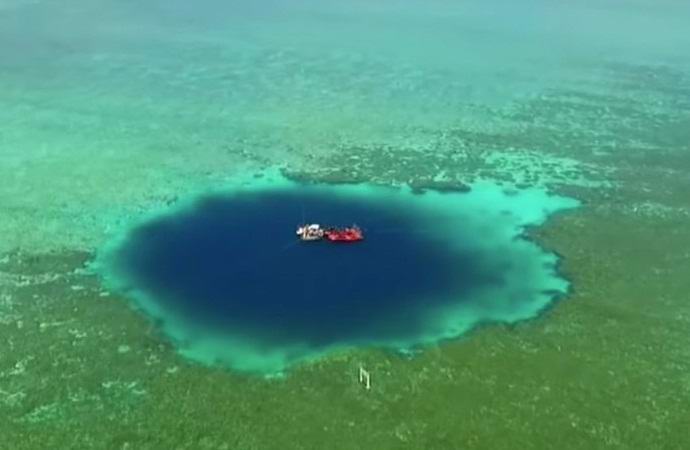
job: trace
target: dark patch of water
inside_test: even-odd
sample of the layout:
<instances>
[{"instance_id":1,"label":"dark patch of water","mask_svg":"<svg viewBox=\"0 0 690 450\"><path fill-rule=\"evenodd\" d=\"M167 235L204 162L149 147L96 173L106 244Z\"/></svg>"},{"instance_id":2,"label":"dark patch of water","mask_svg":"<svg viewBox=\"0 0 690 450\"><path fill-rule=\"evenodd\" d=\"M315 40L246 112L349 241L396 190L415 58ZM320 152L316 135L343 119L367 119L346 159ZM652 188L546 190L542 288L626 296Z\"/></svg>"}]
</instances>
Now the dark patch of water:
<instances>
[{"instance_id":1,"label":"dark patch of water","mask_svg":"<svg viewBox=\"0 0 690 450\"><path fill-rule=\"evenodd\" d=\"M270 191L204 198L190 210L155 220L133 230L117 254L117 265L129 283L145 293L165 309L197 325L237 336L265 348L279 348L293 344L319 348L348 343L405 339L422 333L429 313L445 302L468 299L473 291L502 281L501 273L487 273L477 261L478 255L448 245L448 238L471 240L472 236L462 236L462 229L450 238L413 210L393 206L380 199L350 199L313 188L300 188L286 191ZM366 240L352 244L298 241L294 231L304 215L309 220L325 225L347 226L355 222L365 230Z\"/></svg>"}]
</instances>

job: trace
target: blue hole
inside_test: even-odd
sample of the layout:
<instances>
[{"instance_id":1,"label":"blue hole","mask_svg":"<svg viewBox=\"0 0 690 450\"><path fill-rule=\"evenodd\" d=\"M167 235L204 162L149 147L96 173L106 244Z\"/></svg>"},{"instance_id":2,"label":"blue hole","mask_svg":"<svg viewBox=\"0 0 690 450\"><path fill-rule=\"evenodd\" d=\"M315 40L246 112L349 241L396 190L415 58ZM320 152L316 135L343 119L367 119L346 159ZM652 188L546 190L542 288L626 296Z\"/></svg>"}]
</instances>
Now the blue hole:
<instances>
[{"instance_id":1,"label":"blue hole","mask_svg":"<svg viewBox=\"0 0 690 450\"><path fill-rule=\"evenodd\" d=\"M362 345L380 345L399 349L456 336L478 322L501 320L509 322L533 316L568 286L555 272L555 268L544 264L554 257L521 238L517 220L506 220L506 205L513 204L513 210L524 210L536 197L498 194L494 192L413 195L409 193L357 194L333 187L291 185L287 188L265 189L204 197L188 208L152 219L128 231L108 255L101 271L120 289L128 291L144 310L162 322L167 333L177 340L183 352L197 360L224 363L234 368L265 372L280 371L292 363L325 353L329 349ZM348 226L355 223L364 230L365 240L355 243L301 242L294 232L303 219L326 226ZM495 208L471 195L494 196ZM557 202L546 201L548 211L558 210ZM544 204L530 209L543 214Z\"/></svg>"}]
</instances>

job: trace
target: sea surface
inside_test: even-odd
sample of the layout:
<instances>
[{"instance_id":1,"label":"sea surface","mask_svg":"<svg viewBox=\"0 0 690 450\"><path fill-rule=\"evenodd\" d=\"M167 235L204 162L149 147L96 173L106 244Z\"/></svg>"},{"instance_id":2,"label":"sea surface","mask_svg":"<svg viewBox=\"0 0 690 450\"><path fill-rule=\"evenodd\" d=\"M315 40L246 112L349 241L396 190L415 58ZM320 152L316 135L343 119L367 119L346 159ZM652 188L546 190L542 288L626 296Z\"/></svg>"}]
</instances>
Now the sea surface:
<instances>
[{"instance_id":1,"label":"sea surface","mask_svg":"<svg viewBox=\"0 0 690 450\"><path fill-rule=\"evenodd\" d=\"M680 0L516 0L353 0L199 0L0 0L0 449L40 449L544 449L661 449L690 449L686 419L690 414L690 305L690 3ZM317 222L356 222L366 227L365 254L318 253L332 247L301 247L294 242L294 227L303 218ZM335 319L347 313L354 292L367 286L360 297L378 308L374 319L358 311L365 328ZM501 289L455 303L458 283L502 279ZM271 263L250 265L242 277L225 256L234 252L271 255ZM339 291L327 268L347 263L368 269L348 272L356 282ZM407 299L415 313L384 333L397 303L391 292ZM300 266L321 257L313 296L295 294L308 280ZM264 226L262 240L233 241L225 231L236 228L242 233ZM330 288L338 315L316 301ZM272 314L289 300L311 306ZM471 262L478 256L494 263L488 273ZM310 322L301 314L315 305L322 314ZM378 277L372 267L400 263ZM209 322L222 334L209 337Z\"/></svg>"}]
</instances>

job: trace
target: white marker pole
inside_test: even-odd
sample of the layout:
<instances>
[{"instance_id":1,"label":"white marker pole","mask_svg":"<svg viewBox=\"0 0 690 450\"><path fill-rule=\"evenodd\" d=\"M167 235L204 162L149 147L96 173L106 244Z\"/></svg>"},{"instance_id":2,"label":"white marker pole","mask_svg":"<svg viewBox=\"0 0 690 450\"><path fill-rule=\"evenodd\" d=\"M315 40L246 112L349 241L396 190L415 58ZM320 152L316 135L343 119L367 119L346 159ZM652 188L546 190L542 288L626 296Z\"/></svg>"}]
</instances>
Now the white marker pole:
<instances>
[{"instance_id":1,"label":"white marker pole","mask_svg":"<svg viewBox=\"0 0 690 450\"><path fill-rule=\"evenodd\" d=\"M367 371L361 366L359 368L359 380L360 384L364 384L365 388L365 389L370 390L371 386L370 377L370 373Z\"/></svg>"}]
</instances>

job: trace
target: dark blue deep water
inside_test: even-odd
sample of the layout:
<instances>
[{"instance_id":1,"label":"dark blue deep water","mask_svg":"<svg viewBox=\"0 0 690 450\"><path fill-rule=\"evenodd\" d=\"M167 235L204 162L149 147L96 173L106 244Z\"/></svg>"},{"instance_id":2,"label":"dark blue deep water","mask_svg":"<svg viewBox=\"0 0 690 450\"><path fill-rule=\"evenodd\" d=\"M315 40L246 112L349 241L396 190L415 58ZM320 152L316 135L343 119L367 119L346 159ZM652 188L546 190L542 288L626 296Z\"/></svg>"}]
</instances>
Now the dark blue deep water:
<instances>
[{"instance_id":1,"label":"dark blue deep water","mask_svg":"<svg viewBox=\"0 0 690 450\"><path fill-rule=\"evenodd\" d=\"M296 344L318 349L345 343L392 340L422 333L426 311L434 310L434 302L462 301L476 289L498 281L496 274L484 273L472 252L451 249L445 236L412 210L393 206L380 199L347 198L316 189L299 188L285 191L269 191L203 198L191 209L158 219L133 230L116 254L118 269L132 286L143 292L164 309L202 328L238 336L266 349ZM296 241L295 229L304 216L309 222L341 226L356 223L365 230L366 241L353 244Z\"/></svg>"}]
</instances>

